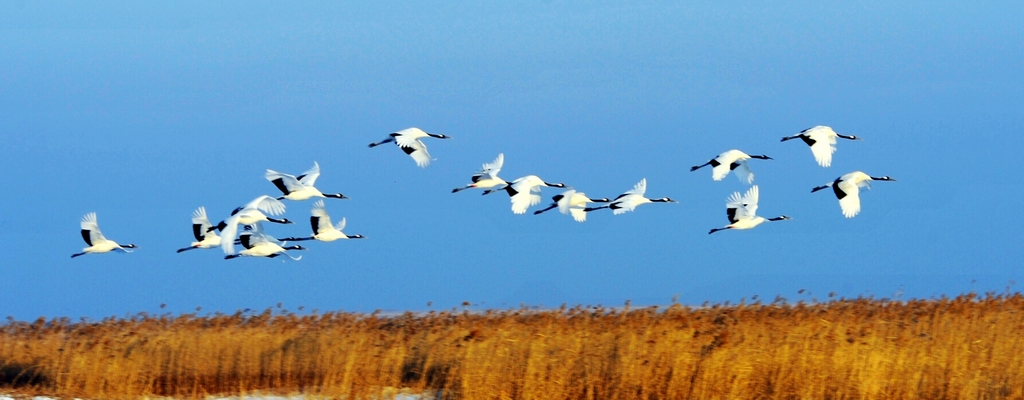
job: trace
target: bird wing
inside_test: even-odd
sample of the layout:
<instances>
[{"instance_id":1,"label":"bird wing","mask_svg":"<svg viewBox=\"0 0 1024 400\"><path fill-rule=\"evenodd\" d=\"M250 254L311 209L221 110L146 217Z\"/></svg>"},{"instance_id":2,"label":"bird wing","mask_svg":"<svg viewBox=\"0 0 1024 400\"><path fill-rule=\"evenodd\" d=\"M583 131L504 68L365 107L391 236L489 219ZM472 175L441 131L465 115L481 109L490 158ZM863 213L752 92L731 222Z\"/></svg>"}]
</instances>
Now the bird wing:
<instances>
[{"instance_id":1,"label":"bird wing","mask_svg":"<svg viewBox=\"0 0 1024 400\"><path fill-rule=\"evenodd\" d=\"M302 189L303 185L295 176L267 169L265 174L265 178L276 186L282 193L286 195L297 190Z\"/></svg>"},{"instance_id":2,"label":"bird wing","mask_svg":"<svg viewBox=\"0 0 1024 400\"><path fill-rule=\"evenodd\" d=\"M481 170L479 174L481 177L485 175L492 179L495 179L500 171L503 165L504 158L503 153L499 153L496 159L490 163L483 164Z\"/></svg>"},{"instance_id":3,"label":"bird wing","mask_svg":"<svg viewBox=\"0 0 1024 400\"><path fill-rule=\"evenodd\" d=\"M540 195L532 193L532 188L528 191L520 191L509 198L512 204L511 208L514 214L524 214L528 208L540 203L542 199Z\"/></svg>"},{"instance_id":4,"label":"bird wing","mask_svg":"<svg viewBox=\"0 0 1024 400\"><path fill-rule=\"evenodd\" d=\"M750 218L754 218L758 207L759 197L759 191L758 186L754 185L745 194L742 199L743 203L743 210L746 217Z\"/></svg>"},{"instance_id":5,"label":"bird wing","mask_svg":"<svg viewBox=\"0 0 1024 400\"><path fill-rule=\"evenodd\" d=\"M279 215L284 213L286 208L283 202L270 196L265 195L259 197L242 207L244 209L258 209L270 215Z\"/></svg>"},{"instance_id":6,"label":"bird wing","mask_svg":"<svg viewBox=\"0 0 1024 400\"><path fill-rule=\"evenodd\" d=\"M82 219L80 225L83 238L89 246L93 246L96 243L106 240L98 226L97 217L95 212L92 212L85 215Z\"/></svg>"},{"instance_id":7,"label":"bird wing","mask_svg":"<svg viewBox=\"0 0 1024 400\"><path fill-rule=\"evenodd\" d=\"M639 194L627 193L612 203L616 207L613 207L613 215L617 215L629 212L634 211L637 206L650 201Z\"/></svg>"},{"instance_id":8,"label":"bird wing","mask_svg":"<svg viewBox=\"0 0 1024 400\"><path fill-rule=\"evenodd\" d=\"M323 200L319 200L313 204L311 211L311 223L314 235L318 234L321 232L334 229L329 216L326 210Z\"/></svg>"},{"instance_id":9,"label":"bird wing","mask_svg":"<svg viewBox=\"0 0 1024 400\"><path fill-rule=\"evenodd\" d=\"M340 232L345 228L347 222L345 217L343 217L336 225L334 228Z\"/></svg>"},{"instance_id":10,"label":"bird wing","mask_svg":"<svg viewBox=\"0 0 1024 400\"><path fill-rule=\"evenodd\" d=\"M633 194L643 196L646 190L646 178L644 178L635 185L633 189L626 192L623 194Z\"/></svg>"},{"instance_id":11,"label":"bird wing","mask_svg":"<svg viewBox=\"0 0 1024 400\"><path fill-rule=\"evenodd\" d=\"M727 213L730 223L735 223L741 220L754 218L758 207L759 193L759 188L755 185L749 189L745 194L741 196L740 192L734 192L727 200Z\"/></svg>"},{"instance_id":12,"label":"bird wing","mask_svg":"<svg viewBox=\"0 0 1024 400\"><path fill-rule=\"evenodd\" d=\"M559 204L560 211L564 214L568 213L578 222L586 222L586 213L584 210L589 199L584 192L578 192L570 193L567 191L562 199L560 199ZM561 209L563 200L567 205L566 210Z\"/></svg>"},{"instance_id":13,"label":"bird wing","mask_svg":"<svg viewBox=\"0 0 1024 400\"><path fill-rule=\"evenodd\" d=\"M320 168L317 162L314 162L314 165L311 169L304 172L296 178L302 185L307 186L314 186L315 182L318 178L320 174Z\"/></svg>"},{"instance_id":14,"label":"bird wing","mask_svg":"<svg viewBox=\"0 0 1024 400\"><path fill-rule=\"evenodd\" d=\"M429 166L431 159L425 144L418 140L412 140L409 146L399 145L405 153L412 157L418 166L422 168Z\"/></svg>"},{"instance_id":15,"label":"bird wing","mask_svg":"<svg viewBox=\"0 0 1024 400\"><path fill-rule=\"evenodd\" d=\"M207 230L212 226L206 214L205 207L201 206L193 212L192 217L193 234L197 241L203 241L205 236L211 235L216 236L216 233L212 232L208 233Z\"/></svg>"},{"instance_id":16,"label":"bird wing","mask_svg":"<svg viewBox=\"0 0 1024 400\"><path fill-rule=\"evenodd\" d=\"M221 248L225 255L231 255L235 254L234 243L236 237L238 233L238 221L241 214L235 214L224 221L226 225L222 232Z\"/></svg>"},{"instance_id":17,"label":"bird wing","mask_svg":"<svg viewBox=\"0 0 1024 400\"><path fill-rule=\"evenodd\" d=\"M209 228L211 225L206 213L205 207L201 206L193 212L192 217L192 223L199 225L204 225L204 229Z\"/></svg>"},{"instance_id":18,"label":"bird wing","mask_svg":"<svg viewBox=\"0 0 1024 400\"><path fill-rule=\"evenodd\" d=\"M860 184L849 181L842 181L835 185L846 195L839 199L840 206L844 216L847 218L852 218L860 212L861 208L859 197L859 190Z\"/></svg>"},{"instance_id":19,"label":"bird wing","mask_svg":"<svg viewBox=\"0 0 1024 400\"><path fill-rule=\"evenodd\" d=\"M735 192L727 198L727 215L730 223L736 223L739 219L741 211L738 211L743 208L743 198L740 192Z\"/></svg>"},{"instance_id":20,"label":"bird wing","mask_svg":"<svg viewBox=\"0 0 1024 400\"><path fill-rule=\"evenodd\" d=\"M584 210L584 208L574 207L570 209L570 213L574 220L578 222L585 222L588 214Z\"/></svg>"},{"instance_id":21,"label":"bird wing","mask_svg":"<svg viewBox=\"0 0 1024 400\"><path fill-rule=\"evenodd\" d=\"M743 183L748 184L752 184L754 179L754 175L750 169L746 160L740 160L735 162L736 166L734 172L738 179Z\"/></svg>"},{"instance_id":22,"label":"bird wing","mask_svg":"<svg viewBox=\"0 0 1024 400\"><path fill-rule=\"evenodd\" d=\"M721 181L733 169L732 164L738 160L742 159L746 154L738 150L732 149L722 153L715 158L712 163L712 177L714 181Z\"/></svg>"},{"instance_id":23,"label":"bird wing","mask_svg":"<svg viewBox=\"0 0 1024 400\"><path fill-rule=\"evenodd\" d=\"M820 129L812 129L805 133L815 142L810 148L818 164L823 167L829 167L832 159L832 155L836 150L836 138L830 129L818 128Z\"/></svg>"},{"instance_id":24,"label":"bird wing","mask_svg":"<svg viewBox=\"0 0 1024 400\"><path fill-rule=\"evenodd\" d=\"M725 163L721 163L712 168L712 177L714 181L720 181L726 177L730 171L730 164Z\"/></svg>"},{"instance_id":25,"label":"bird wing","mask_svg":"<svg viewBox=\"0 0 1024 400\"><path fill-rule=\"evenodd\" d=\"M420 140L418 139L429 136L424 132L417 128L408 128L392 134L395 139L397 145L401 147L408 147L413 146L413 143Z\"/></svg>"},{"instance_id":26,"label":"bird wing","mask_svg":"<svg viewBox=\"0 0 1024 400\"><path fill-rule=\"evenodd\" d=\"M571 189L565 191L560 194L562 197L558 199L557 203L559 211L563 214L569 214L573 201L573 196L578 194L575 190Z\"/></svg>"}]
</instances>

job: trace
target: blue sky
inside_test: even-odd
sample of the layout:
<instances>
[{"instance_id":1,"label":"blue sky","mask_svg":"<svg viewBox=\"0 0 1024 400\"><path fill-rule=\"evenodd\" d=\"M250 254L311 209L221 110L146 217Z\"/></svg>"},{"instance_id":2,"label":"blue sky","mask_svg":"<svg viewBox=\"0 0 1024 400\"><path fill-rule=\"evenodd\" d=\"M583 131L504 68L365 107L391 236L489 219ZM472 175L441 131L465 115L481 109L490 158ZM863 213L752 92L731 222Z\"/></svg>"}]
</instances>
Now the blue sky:
<instances>
[{"instance_id":1,"label":"blue sky","mask_svg":"<svg viewBox=\"0 0 1024 400\"><path fill-rule=\"evenodd\" d=\"M1024 5L1014 2L959 3L955 2L793 2L778 6L755 2L593 2L583 5L567 2L382 2L370 5L256 2L97 3L8 1L0 3L0 166L5 172L0 190L0 239L9 246L0 271L0 314L28 320L39 316L100 317L141 312L233 311L271 307L358 311L448 309L467 300L479 308L581 304L659 304L783 297L794 300L858 295L924 297L1020 288L1023 230L1014 211L1024 193L1015 159L1024 147L1024 31L1019 30ZM312 243L300 262L258 259L223 260L219 250L174 253L191 242L189 215L201 205L216 219L261 194L277 194L262 176L265 168L300 174L315 161L321 164L320 190L345 193L352 200L325 200L333 218L347 217L349 232L369 236L363 241ZM503 151L505 179L531 174L572 186L594 197L614 197L646 176L650 197L672 196L679 204L648 204L629 214L593 213L585 224L559 214L512 215L507 195L480 196L478 191L449 192ZM759 214L795 218L745 231L706 232L726 224L724 201L732 192L747 189L734 178L712 182L709 171L688 169L732 148L776 158L751 161L761 193ZM855 219L844 219L832 194L809 190L854 170L897 178L862 195L863 211ZM455 138L426 141L435 162L424 170L391 146L370 149L365 145L411 125ZM840 143L830 169L817 166L805 144L778 140L818 124L866 139ZM135 253L68 257L83 248L77 221L94 210L107 237L141 246ZM278 237L308 234L308 202L287 202L294 225L268 228Z\"/></svg>"}]
</instances>

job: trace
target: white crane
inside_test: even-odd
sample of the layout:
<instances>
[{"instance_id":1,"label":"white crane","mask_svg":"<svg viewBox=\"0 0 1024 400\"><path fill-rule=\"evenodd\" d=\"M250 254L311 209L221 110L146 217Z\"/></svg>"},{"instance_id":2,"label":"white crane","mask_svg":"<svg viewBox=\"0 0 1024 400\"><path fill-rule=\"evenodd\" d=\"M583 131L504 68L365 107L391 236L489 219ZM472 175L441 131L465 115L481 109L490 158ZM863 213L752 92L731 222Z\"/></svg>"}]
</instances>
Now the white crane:
<instances>
[{"instance_id":1,"label":"white crane","mask_svg":"<svg viewBox=\"0 0 1024 400\"><path fill-rule=\"evenodd\" d=\"M188 247L177 250L178 253L193 249L206 249L219 247L221 243L221 239L217 234L214 229L210 229L212 226L207 216L205 208L201 206L192 213L192 226L193 234L196 240Z\"/></svg>"},{"instance_id":2,"label":"white crane","mask_svg":"<svg viewBox=\"0 0 1024 400\"><path fill-rule=\"evenodd\" d=\"M116 251L124 253L129 253L134 250L128 250L138 247L134 244L129 244L121 245L114 241L106 239L101 232L98 226L97 218L95 211L85 215L80 222L81 234L88 247L83 248L83 252L71 255L71 259L86 254L93 254L106 253L112 251Z\"/></svg>"},{"instance_id":3,"label":"white crane","mask_svg":"<svg viewBox=\"0 0 1024 400\"><path fill-rule=\"evenodd\" d=\"M467 186L453 189L451 193L456 193L463 190L472 188L485 189L484 195L488 194L494 191L500 190L507 186L508 182L497 176L503 165L504 158L501 152L495 160L490 163L483 164L480 171L474 174L471 178L472 183Z\"/></svg>"},{"instance_id":4,"label":"white crane","mask_svg":"<svg viewBox=\"0 0 1024 400\"><path fill-rule=\"evenodd\" d=\"M622 194L612 201L608 205L584 209L585 212L606 208L612 209L615 216L626 212L632 211L637 207L641 205L654 202L673 203L679 203L676 201L667 197L655 199L651 199L644 197L646 189L646 180L645 178L635 185L633 189Z\"/></svg>"},{"instance_id":5,"label":"white crane","mask_svg":"<svg viewBox=\"0 0 1024 400\"><path fill-rule=\"evenodd\" d=\"M774 218L765 218L760 216L756 216L756 211L758 207L759 193L758 186L755 185L747 191L745 195L741 196L739 192L734 192L727 200L727 214L730 224L722 228L711 229L709 234L722 230L733 229L742 230L751 229L766 221L776 221L789 220L792 218L784 215Z\"/></svg>"},{"instance_id":6,"label":"white crane","mask_svg":"<svg viewBox=\"0 0 1024 400\"><path fill-rule=\"evenodd\" d=\"M852 218L860 212L861 208L859 197L859 188L863 187L870 190L870 181L897 181L889 176L876 177L872 177L860 171L854 171L838 178L834 181L812 189L812 193L826 188L831 187L839 201L840 206L844 216L847 218Z\"/></svg>"},{"instance_id":7,"label":"white crane","mask_svg":"<svg viewBox=\"0 0 1024 400\"><path fill-rule=\"evenodd\" d=\"M239 236L239 241L245 249L236 254L227 254L224 259L231 259L243 256L273 258L283 254L296 261L300 260L303 257L293 257L285 252L288 250L305 250L307 249L299 245L285 246L276 239L262 232L261 224L255 223L253 231L247 231Z\"/></svg>"},{"instance_id":8,"label":"white crane","mask_svg":"<svg viewBox=\"0 0 1024 400\"><path fill-rule=\"evenodd\" d=\"M331 224L330 217L326 211L323 200L319 200L312 206L310 221L314 236L301 238L285 238L280 240L285 241L293 241L316 240L324 242L330 242L341 239L360 239L365 237L360 234L348 235L342 232L346 225L346 219L342 218L336 226Z\"/></svg>"},{"instance_id":9,"label":"white crane","mask_svg":"<svg viewBox=\"0 0 1024 400\"><path fill-rule=\"evenodd\" d=\"M230 255L234 254L234 242L239 224L246 225L253 225L258 222L265 221L286 224L291 224L292 222L286 218L278 219L268 217L264 212L274 215L279 215L284 213L285 209L284 203L270 196L264 195L259 197L242 207L237 208L228 219L219 223L217 228L221 230L222 234L221 241L221 247L225 254Z\"/></svg>"},{"instance_id":10,"label":"white crane","mask_svg":"<svg viewBox=\"0 0 1024 400\"><path fill-rule=\"evenodd\" d=\"M598 203L607 203L611 201L607 198L591 199L584 193L570 189L562 193L552 197L553 203L546 208L541 210L535 211L533 215L537 215L557 207L562 214L570 214L578 222L586 222L586 214L585 210L587 203L591 202Z\"/></svg>"},{"instance_id":11,"label":"white crane","mask_svg":"<svg viewBox=\"0 0 1024 400\"><path fill-rule=\"evenodd\" d=\"M735 174L740 181L746 184L751 184L754 179L754 175L747 164L747 160L752 158L768 160L773 159L766 155L749 155L739 150L733 149L722 153L713 159L704 164L691 167L691 172L695 171L705 166L712 165L712 176L713 180L718 181L722 180L728 175L730 171L735 171Z\"/></svg>"},{"instance_id":12,"label":"white crane","mask_svg":"<svg viewBox=\"0 0 1024 400\"><path fill-rule=\"evenodd\" d=\"M431 159L426 146L422 143L421 138L430 137L441 139L450 139L451 137L441 134L436 134L428 133L416 127L412 127L390 134L390 137L379 142L369 144L370 148L390 142L395 142L398 147L402 149L405 153L413 158L419 167L424 168L430 164Z\"/></svg>"},{"instance_id":13,"label":"white crane","mask_svg":"<svg viewBox=\"0 0 1024 400\"><path fill-rule=\"evenodd\" d=\"M565 188L566 186L562 183L549 183L544 181L536 175L529 175L516 179L504 188L510 197L512 211L516 214L524 214L528 208L541 202L541 187L554 187Z\"/></svg>"},{"instance_id":14,"label":"white crane","mask_svg":"<svg viewBox=\"0 0 1024 400\"><path fill-rule=\"evenodd\" d=\"M832 155L836 150L836 137L852 140L863 140L855 135L844 135L834 132L832 128L827 126L815 126L804 130L798 134L793 136L783 137L781 141L785 141L799 138L809 146L815 159L820 166L825 167L829 167L832 160Z\"/></svg>"},{"instance_id":15,"label":"white crane","mask_svg":"<svg viewBox=\"0 0 1024 400\"><path fill-rule=\"evenodd\" d=\"M278 200L286 199L296 201L306 200L313 197L330 198L347 199L349 198L340 193L325 194L313 186L320 173L320 169L318 163L314 161L314 166L310 169L297 177L292 175L283 173L267 169L264 177L271 182L284 194Z\"/></svg>"}]
</instances>

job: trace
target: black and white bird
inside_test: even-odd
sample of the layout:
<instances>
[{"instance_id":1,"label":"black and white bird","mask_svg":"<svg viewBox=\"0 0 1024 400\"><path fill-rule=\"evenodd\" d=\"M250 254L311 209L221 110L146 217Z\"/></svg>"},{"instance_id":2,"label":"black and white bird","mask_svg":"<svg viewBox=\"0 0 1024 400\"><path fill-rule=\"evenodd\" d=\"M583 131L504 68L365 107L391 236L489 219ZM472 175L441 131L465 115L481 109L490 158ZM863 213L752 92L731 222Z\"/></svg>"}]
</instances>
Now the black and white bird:
<instances>
[{"instance_id":1,"label":"black and white bird","mask_svg":"<svg viewBox=\"0 0 1024 400\"><path fill-rule=\"evenodd\" d=\"M330 217L326 211L323 200L319 200L312 206L310 221L312 227L313 233L312 237L296 238L287 238L279 239L286 242L291 241L318 240L324 242L330 242L341 239L360 239L365 237L360 234L348 235L342 232L346 225L346 219L342 218L336 226L331 224Z\"/></svg>"},{"instance_id":2,"label":"black and white bird","mask_svg":"<svg viewBox=\"0 0 1024 400\"><path fill-rule=\"evenodd\" d=\"M617 215L635 210L635 208L641 205L654 202L671 203L679 203L676 201L667 197L655 199L651 199L644 197L646 190L646 180L645 178L635 185L633 189L625 192L613 200L608 205L584 209L585 213L600 209L609 208L613 210L613 214Z\"/></svg>"},{"instance_id":3,"label":"black and white bird","mask_svg":"<svg viewBox=\"0 0 1024 400\"><path fill-rule=\"evenodd\" d=\"M859 196L859 189L862 187L870 189L870 181L897 181L889 176L873 177L868 175L860 171L855 171L844 175L831 182L824 185L813 188L812 193L832 186L833 191L838 199L843 215L847 218L852 218L860 212L861 208Z\"/></svg>"},{"instance_id":4,"label":"black and white bird","mask_svg":"<svg viewBox=\"0 0 1024 400\"><path fill-rule=\"evenodd\" d=\"M418 128L412 127L390 134L390 137L379 142L369 144L370 148L386 143L393 142L407 154L413 158L419 167L424 168L430 164L431 159L426 146L422 143L421 138L430 137L441 139L450 139L451 137L441 134L434 134L425 132Z\"/></svg>"},{"instance_id":5,"label":"black and white bird","mask_svg":"<svg viewBox=\"0 0 1024 400\"><path fill-rule=\"evenodd\" d=\"M218 224L217 228L221 230L221 247L225 254L230 255L234 254L234 242L236 237L239 224L245 226L254 225L260 222L265 221L284 224L294 223L286 218L277 219L268 217L264 212L274 215L279 215L285 213L285 207L284 203L270 196L264 195L259 197L242 207L236 209L229 218Z\"/></svg>"},{"instance_id":6,"label":"black and white bird","mask_svg":"<svg viewBox=\"0 0 1024 400\"><path fill-rule=\"evenodd\" d=\"M535 211L533 215L537 215L557 207L561 213L570 215L578 222L586 222L586 214L585 210L587 203L591 202L598 203L607 203L611 201L607 198L591 199L582 192L578 192L573 189L570 189L562 193L552 197L553 203L546 208L541 210Z\"/></svg>"},{"instance_id":7,"label":"black and white bird","mask_svg":"<svg viewBox=\"0 0 1024 400\"><path fill-rule=\"evenodd\" d=\"M753 158L767 160L773 159L766 155L749 155L739 150L732 149L722 153L713 159L704 164L691 167L691 172L708 165L712 166L712 176L713 180L718 181L722 180L728 175L730 171L735 171L735 174L740 181L746 184L751 184L754 179L754 175L747 164L747 160Z\"/></svg>"},{"instance_id":8,"label":"black and white bird","mask_svg":"<svg viewBox=\"0 0 1024 400\"><path fill-rule=\"evenodd\" d=\"M480 171L474 174L471 178L472 183L467 186L453 189L451 193L456 193L463 190L472 188L485 189L484 195L488 194L495 191L504 189L509 183L497 176L503 165L504 158L501 152L493 162L483 164Z\"/></svg>"},{"instance_id":9,"label":"black and white bird","mask_svg":"<svg viewBox=\"0 0 1024 400\"><path fill-rule=\"evenodd\" d=\"M549 183L534 175L529 175L517 179L513 181L503 189L509 194L511 203L511 208L514 214L524 214L529 207L539 204L542 199L540 195L541 191L541 187L555 187L564 188L567 186L562 183Z\"/></svg>"},{"instance_id":10,"label":"black and white bird","mask_svg":"<svg viewBox=\"0 0 1024 400\"><path fill-rule=\"evenodd\" d=\"M863 140L853 135L844 135L834 132L833 129L827 126L815 126L804 130L798 134L793 136L783 137L781 141L785 141L793 139L800 139L809 146L815 159L820 166L827 167L831 166L832 155L836 150L836 137L852 140Z\"/></svg>"},{"instance_id":11,"label":"black and white bird","mask_svg":"<svg viewBox=\"0 0 1024 400\"><path fill-rule=\"evenodd\" d=\"M106 239L99 229L95 211L85 215L80 222L81 234L88 247L83 248L82 252L71 255L71 259L86 254L93 254L106 253L112 251L127 253L132 252L137 246L134 244L129 244L121 245L114 241Z\"/></svg>"},{"instance_id":12,"label":"black and white bird","mask_svg":"<svg viewBox=\"0 0 1024 400\"><path fill-rule=\"evenodd\" d=\"M229 224L226 222L233 217L237 217L236 223L244 226L253 224L260 221L272 222L282 224L290 224L294 223L286 218L279 219L268 217L267 214L274 215L279 215L284 213L285 209L285 205L279 200L268 195L264 195L257 198L245 205L237 208L232 211L229 218L221 221L215 226L208 228L208 231L216 229L223 232Z\"/></svg>"},{"instance_id":13,"label":"black and white bird","mask_svg":"<svg viewBox=\"0 0 1024 400\"><path fill-rule=\"evenodd\" d=\"M274 258L283 254L296 261L300 260L303 256L293 257L286 252L289 250L305 250L307 249L299 245L288 246L263 232L260 223L251 225L255 229L243 232L239 237L239 242L245 248L237 254L227 254L224 259L231 259L243 256Z\"/></svg>"},{"instance_id":14,"label":"black and white bird","mask_svg":"<svg viewBox=\"0 0 1024 400\"><path fill-rule=\"evenodd\" d=\"M320 174L320 169L318 163L314 161L314 166L310 169L297 177L292 175L283 173L267 169L264 177L282 191L283 196L276 199L280 200L286 199L297 201L306 200L313 197L346 199L349 198L340 193L326 194L314 187L315 182Z\"/></svg>"},{"instance_id":15,"label":"black and white bird","mask_svg":"<svg viewBox=\"0 0 1024 400\"><path fill-rule=\"evenodd\" d=\"M210 229L212 226L207 216L205 208L201 206L192 213L192 226L193 234L196 240L188 247L177 250L178 253L193 249L206 249L220 247L221 239L214 229Z\"/></svg>"},{"instance_id":16,"label":"black and white bird","mask_svg":"<svg viewBox=\"0 0 1024 400\"><path fill-rule=\"evenodd\" d=\"M733 229L742 230L751 229L766 221L775 221L790 220L791 218L785 215L774 218L766 218L755 215L758 207L759 193L758 186L754 185L743 196L738 192L734 192L727 200L727 214L730 224L722 228L711 229L709 234L722 230Z\"/></svg>"}]
</instances>

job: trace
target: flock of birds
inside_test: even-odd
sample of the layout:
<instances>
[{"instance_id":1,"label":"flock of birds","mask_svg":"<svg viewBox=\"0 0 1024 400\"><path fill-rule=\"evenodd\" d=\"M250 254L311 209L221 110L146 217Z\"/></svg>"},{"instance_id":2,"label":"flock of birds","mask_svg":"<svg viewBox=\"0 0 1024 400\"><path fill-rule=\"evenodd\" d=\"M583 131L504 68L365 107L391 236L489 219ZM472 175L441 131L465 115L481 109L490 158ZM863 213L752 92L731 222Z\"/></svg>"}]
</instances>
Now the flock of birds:
<instances>
[{"instance_id":1,"label":"flock of birds","mask_svg":"<svg viewBox=\"0 0 1024 400\"><path fill-rule=\"evenodd\" d=\"M345 239L361 239L363 235L343 233L347 222L343 217L336 225L332 223L323 200L316 201L311 210L310 223L313 233L307 237L274 238L265 232L263 223L292 224L287 218L273 218L284 213L286 208L282 200L301 201L316 198L348 199L342 193L323 193L314 186L320 174L319 164L315 162L312 168L297 176L267 169L265 177L283 193L278 197L263 195L232 211L228 217L215 225L211 223L203 206L192 213L192 230L196 241L177 252L195 249L221 248L227 260L242 256L274 258L283 254L296 261L302 258L288 255L287 250L307 250L300 245L287 245L288 242L313 240L327 242ZM584 222L589 212L610 208L615 215L633 211L640 205L651 203L676 203L668 197L646 198L647 181L643 179L632 188L614 199L592 198L561 183L549 183L535 175L528 175L508 182L498 176L505 160L501 153L493 162L484 164L479 172L472 175L470 184L451 190L455 193L468 189L481 189L485 195L504 190L509 196L513 213L522 214L542 201L541 187L567 188L567 190L553 197L549 206L533 213L540 214L556 208L579 222ZM759 186L753 185L744 194L735 192L725 200L729 224L721 228L710 229L709 234L728 229L742 230L751 229L767 221L779 221L792 219L785 215L767 219L756 214L759 197ZM888 176L874 177L858 170L812 189L812 193L831 187L845 217L852 218L860 212L859 188L870 188L869 181L896 181ZM692 166L691 172L710 165L713 180L720 181L731 172L744 184L752 185L755 177L747 162L751 159L773 159L765 155L752 155L733 149L722 153L702 165ZM808 145L817 163L823 167L829 167L836 148L836 139L862 140L856 136L838 134L826 126L815 126L792 136L783 137L782 142L798 138ZM446 135L428 133L414 127L392 133L384 140L369 144L370 148L393 142L421 168L427 167L432 160L421 138L451 139ZM131 244L121 244L105 238L99 229L96 213L88 213L81 219L81 234L88 247L70 257L97 253L130 252L138 246ZM600 203L604 205L588 207L589 203ZM236 253L236 245L241 245L244 249Z\"/></svg>"}]
</instances>

